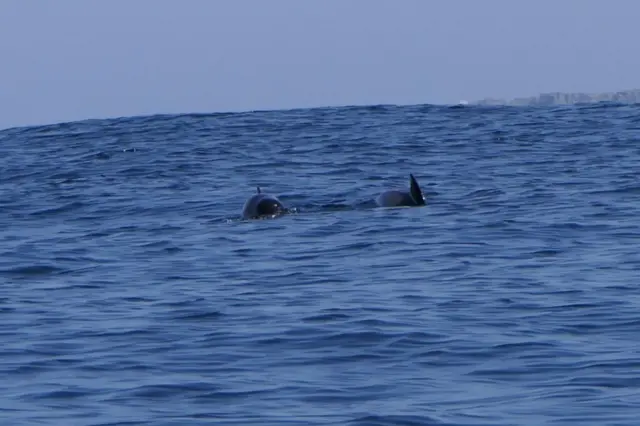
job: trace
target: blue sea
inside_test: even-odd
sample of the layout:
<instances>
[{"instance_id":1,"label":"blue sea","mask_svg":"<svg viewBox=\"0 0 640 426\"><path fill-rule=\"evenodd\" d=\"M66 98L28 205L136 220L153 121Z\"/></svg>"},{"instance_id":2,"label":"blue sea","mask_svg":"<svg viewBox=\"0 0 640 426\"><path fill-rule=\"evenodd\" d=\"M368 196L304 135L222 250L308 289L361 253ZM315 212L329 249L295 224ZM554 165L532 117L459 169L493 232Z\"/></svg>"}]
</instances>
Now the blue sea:
<instances>
[{"instance_id":1,"label":"blue sea","mask_svg":"<svg viewBox=\"0 0 640 426\"><path fill-rule=\"evenodd\" d=\"M410 106L387 105L232 113L165 115L87 121L0 130L0 425L128 426L211 425L415 426L424 425L638 425L640 409L640 105L602 104L558 107ZM275 219L241 220L242 206L258 187L280 198L293 213ZM410 172L421 183L427 206L412 208L378 208L373 201L382 190L408 188Z\"/></svg>"}]
</instances>

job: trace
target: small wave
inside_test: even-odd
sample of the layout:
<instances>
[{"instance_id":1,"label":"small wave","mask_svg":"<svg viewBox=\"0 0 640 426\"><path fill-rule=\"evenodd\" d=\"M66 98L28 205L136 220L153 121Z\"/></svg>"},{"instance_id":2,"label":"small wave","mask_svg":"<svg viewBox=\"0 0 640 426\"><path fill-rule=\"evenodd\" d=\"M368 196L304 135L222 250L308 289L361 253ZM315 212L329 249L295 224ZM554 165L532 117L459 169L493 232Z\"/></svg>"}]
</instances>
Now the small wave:
<instances>
[{"instance_id":1,"label":"small wave","mask_svg":"<svg viewBox=\"0 0 640 426\"><path fill-rule=\"evenodd\" d=\"M175 312L172 316L175 320L188 321L201 321L216 320L220 319L223 315L220 311L210 311L208 312L190 312L192 313Z\"/></svg>"},{"instance_id":2,"label":"small wave","mask_svg":"<svg viewBox=\"0 0 640 426\"><path fill-rule=\"evenodd\" d=\"M382 415L366 415L368 416L359 417L348 422L348 424L355 426L432 426L441 425L445 426L450 425L455 425L452 423L448 423L436 420L435 418L423 416L399 415L390 415L386 416Z\"/></svg>"},{"instance_id":3,"label":"small wave","mask_svg":"<svg viewBox=\"0 0 640 426\"><path fill-rule=\"evenodd\" d=\"M10 269L0 270L0 274L16 277L21 277L26 278L30 277L52 275L61 273L65 271L65 269L49 265L31 265L29 266L24 266L12 268Z\"/></svg>"},{"instance_id":4,"label":"small wave","mask_svg":"<svg viewBox=\"0 0 640 426\"><path fill-rule=\"evenodd\" d=\"M31 213L32 216L44 217L49 216L53 216L64 213L73 212L81 209L86 206L84 203L75 201L64 205L51 208L47 208L42 210L36 211Z\"/></svg>"}]
</instances>

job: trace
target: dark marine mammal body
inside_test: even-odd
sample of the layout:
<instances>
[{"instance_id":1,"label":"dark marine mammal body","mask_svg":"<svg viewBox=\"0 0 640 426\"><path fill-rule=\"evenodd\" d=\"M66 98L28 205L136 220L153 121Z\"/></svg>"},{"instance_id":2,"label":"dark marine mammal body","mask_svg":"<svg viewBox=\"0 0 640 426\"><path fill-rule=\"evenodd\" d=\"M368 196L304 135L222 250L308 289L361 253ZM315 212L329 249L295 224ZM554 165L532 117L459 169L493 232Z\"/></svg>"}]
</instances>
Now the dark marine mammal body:
<instances>
[{"instance_id":1,"label":"dark marine mammal body","mask_svg":"<svg viewBox=\"0 0 640 426\"><path fill-rule=\"evenodd\" d=\"M280 200L275 196L263 193L259 187L257 187L257 193L252 195L245 203L243 208L242 215L243 219L254 219L262 217L274 216L285 213L286 209Z\"/></svg>"},{"instance_id":2,"label":"dark marine mammal body","mask_svg":"<svg viewBox=\"0 0 640 426\"><path fill-rule=\"evenodd\" d=\"M410 183L409 190L390 190L382 192L376 199L376 204L381 207L417 206L421 206L425 205L424 197L421 189L417 181L414 176L410 173Z\"/></svg>"}]
</instances>

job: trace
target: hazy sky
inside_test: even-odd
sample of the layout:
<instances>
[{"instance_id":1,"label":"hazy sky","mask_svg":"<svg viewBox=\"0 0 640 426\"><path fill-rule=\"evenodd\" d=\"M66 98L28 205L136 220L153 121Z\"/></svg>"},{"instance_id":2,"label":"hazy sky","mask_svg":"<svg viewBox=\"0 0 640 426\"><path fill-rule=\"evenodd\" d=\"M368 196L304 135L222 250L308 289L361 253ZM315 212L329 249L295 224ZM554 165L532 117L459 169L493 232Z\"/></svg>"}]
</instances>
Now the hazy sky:
<instances>
[{"instance_id":1,"label":"hazy sky","mask_svg":"<svg viewBox=\"0 0 640 426\"><path fill-rule=\"evenodd\" d=\"M486 97L514 97L548 91L607 91L640 87L638 44L640 40L640 0L159 0L0 0L0 128L83 119L161 113L211 112L372 103L454 103Z\"/></svg>"}]
</instances>

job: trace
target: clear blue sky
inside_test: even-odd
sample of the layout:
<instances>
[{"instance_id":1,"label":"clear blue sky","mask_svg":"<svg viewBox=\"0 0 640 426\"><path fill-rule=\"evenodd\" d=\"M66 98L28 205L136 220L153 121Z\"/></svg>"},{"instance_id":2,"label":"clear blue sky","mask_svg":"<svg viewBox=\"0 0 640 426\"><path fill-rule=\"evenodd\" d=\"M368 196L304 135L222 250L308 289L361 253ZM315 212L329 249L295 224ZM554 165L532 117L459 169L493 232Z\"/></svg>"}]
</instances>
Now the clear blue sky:
<instances>
[{"instance_id":1,"label":"clear blue sky","mask_svg":"<svg viewBox=\"0 0 640 426\"><path fill-rule=\"evenodd\" d=\"M333 105L385 103L454 103L486 97L514 97L548 91L607 91L640 87L640 58L637 47L640 37L640 0L164 0L0 0L0 128L83 119L146 114L229 111Z\"/></svg>"}]
</instances>

